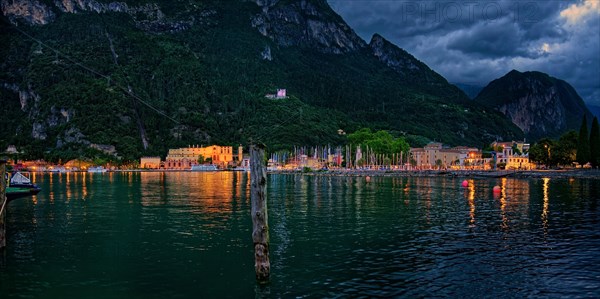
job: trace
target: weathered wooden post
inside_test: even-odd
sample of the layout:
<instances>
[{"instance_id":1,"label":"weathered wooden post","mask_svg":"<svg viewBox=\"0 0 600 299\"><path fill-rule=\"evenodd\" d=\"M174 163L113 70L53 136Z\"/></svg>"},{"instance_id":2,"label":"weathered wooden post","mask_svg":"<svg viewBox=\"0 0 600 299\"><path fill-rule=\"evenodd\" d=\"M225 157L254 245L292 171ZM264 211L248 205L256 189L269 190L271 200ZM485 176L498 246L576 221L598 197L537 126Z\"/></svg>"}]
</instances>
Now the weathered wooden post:
<instances>
[{"instance_id":1,"label":"weathered wooden post","mask_svg":"<svg viewBox=\"0 0 600 299\"><path fill-rule=\"evenodd\" d=\"M6 247L6 229L5 225L6 211L7 200L6 195L6 189L7 185L6 176L6 160L0 160L0 190L0 249Z\"/></svg>"},{"instance_id":2,"label":"weathered wooden post","mask_svg":"<svg viewBox=\"0 0 600 299\"><path fill-rule=\"evenodd\" d=\"M268 282L270 274L269 245L269 232L266 193L266 176L265 153L265 146L261 144L257 145L251 145L250 149L251 163L251 208L253 227L252 237L255 251L255 264L256 278L260 284Z\"/></svg>"}]
</instances>

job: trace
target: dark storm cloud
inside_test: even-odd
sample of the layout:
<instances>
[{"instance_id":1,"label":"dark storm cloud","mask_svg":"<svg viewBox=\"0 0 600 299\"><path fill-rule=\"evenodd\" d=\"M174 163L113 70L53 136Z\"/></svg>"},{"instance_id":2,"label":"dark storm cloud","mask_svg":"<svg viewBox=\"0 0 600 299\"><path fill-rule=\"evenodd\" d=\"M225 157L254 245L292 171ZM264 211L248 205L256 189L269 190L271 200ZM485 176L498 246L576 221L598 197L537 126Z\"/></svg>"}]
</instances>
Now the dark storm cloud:
<instances>
[{"instance_id":1,"label":"dark storm cloud","mask_svg":"<svg viewBox=\"0 0 600 299\"><path fill-rule=\"evenodd\" d=\"M599 0L542 1L448 1L328 0L332 7L368 42L374 33L378 33L423 61L452 82L484 85L514 69L522 71L538 70L568 81L588 103L600 105L600 81L598 69L600 69L600 7Z\"/></svg>"},{"instance_id":2,"label":"dark storm cloud","mask_svg":"<svg viewBox=\"0 0 600 299\"><path fill-rule=\"evenodd\" d=\"M540 54L533 51L529 50L529 43L524 43L522 35L518 26L514 23L509 21L504 20L499 24L495 23L476 26L469 30L462 31L448 39L447 45L447 49L452 50L456 50L476 58L497 58L511 56L532 57Z\"/></svg>"}]
</instances>

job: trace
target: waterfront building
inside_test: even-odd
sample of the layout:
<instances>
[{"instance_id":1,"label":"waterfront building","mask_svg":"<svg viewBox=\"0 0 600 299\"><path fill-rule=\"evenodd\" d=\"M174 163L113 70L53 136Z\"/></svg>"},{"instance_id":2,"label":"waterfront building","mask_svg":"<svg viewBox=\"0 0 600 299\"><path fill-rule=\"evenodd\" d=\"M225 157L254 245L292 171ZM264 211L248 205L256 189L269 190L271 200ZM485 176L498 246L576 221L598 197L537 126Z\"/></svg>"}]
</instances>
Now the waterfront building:
<instances>
[{"instance_id":1,"label":"waterfront building","mask_svg":"<svg viewBox=\"0 0 600 299\"><path fill-rule=\"evenodd\" d=\"M94 166L92 162L90 161L79 159L74 159L67 162L63 165L66 170L77 171L86 170L90 167Z\"/></svg>"},{"instance_id":2,"label":"waterfront building","mask_svg":"<svg viewBox=\"0 0 600 299\"><path fill-rule=\"evenodd\" d=\"M415 164L413 165L420 169L423 165L429 164L424 160L426 160L425 149L423 148L411 148L410 151L410 160L411 164Z\"/></svg>"},{"instance_id":3,"label":"waterfront building","mask_svg":"<svg viewBox=\"0 0 600 299\"><path fill-rule=\"evenodd\" d=\"M411 148L410 152L412 159L416 162L416 166L421 169L431 169L436 166L436 161L441 158L440 152L442 149L442 144L440 143L432 142L428 144L423 148Z\"/></svg>"},{"instance_id":4,"label":"waterfront building","mask_svg":"<svg viewBox=\"0 0 600 299\"><path fill-rule=\"evenodd\" d=\"M464 169L466 162L464 161L468 161L470 155L477 156L478 150L474 148L471 148L463 146L458 147L450 148L440 150L439 153L440 158L442 167L446 168L459 169Z\"/></svg>"},{"instance_id":5,"label":"waterfront building","mask_svg":"<svg viewBox=\"0 0 600 299\"><path fill-rule=\"evenodd\" d=\"M161 158L157 156L155 157L142 157L140 160L140 168L145 169L159 169L161 165Z\"/></svg>"},{"instance_id":6,"label":"waterfront building","mask_svg":"<svg viewBox=\"0 0 600 299\"><path fill-rule=\"evenodd\" d=\"M225 146L213 145L208 147L192 146L186 148L170 149L164 163L165 169L190 169L192 165L199 164L198 162L201 156L205 161L210 159L211 163L223 168L233 164L234 161L233 156L233 146Z\"/></svg>"},{"instance_id":7,"label":"waterfront building","mask_svg":"<svg viewBox=\"0 0 600 299\"><path fill-rule=\"evenodd\" d=\"M481 159L481 153L478 149L462 146L451 148L444 148L442 143L433 142L428 144L423 148L411 148L410 153L411 159L418 169L450 168L459 169L464 169L465 165L476 165L475 160L477 159Z\"/></svg>"},{"instance_id":8,"label":"waterfront building","mask_svg":"<svg viewBox=\"0 0 600 299\"><path fill-rule=\"evenodd\" d=\"M464 160L462 164L463 165L465 169L485 169L485 167L489 167L489 159L483 159L483 153L481 150L474 148L470 148L466 158Z\"/></svg>"},{"instance_id":9,"label":"waterfront building","mask_svg":"<svg viewBox=\"0 0 600 299\"><path fill-rule=\"evenodd\" d=\"M529 156L528 152L530 147L530 144L524 142L511 141L513 142L494 142L490 145L498 151L497 154L497 163L501 163L505 164L505 169L527 169L527 170L535 168L535 164L529 161Z\"/></svg>"}]
</instances>

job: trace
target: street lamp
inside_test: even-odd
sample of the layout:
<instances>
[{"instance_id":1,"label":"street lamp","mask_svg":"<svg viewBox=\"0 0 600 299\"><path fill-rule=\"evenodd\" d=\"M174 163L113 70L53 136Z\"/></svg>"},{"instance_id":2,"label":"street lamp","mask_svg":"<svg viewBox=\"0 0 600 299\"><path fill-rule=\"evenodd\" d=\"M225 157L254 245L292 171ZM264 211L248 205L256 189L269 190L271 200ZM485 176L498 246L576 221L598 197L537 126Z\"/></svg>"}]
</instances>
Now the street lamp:
<instances>
[{"instance_id":1,"label":"street lamp","mask_svg":"<svg viewBox=\"0 0 600 299\"><path fill-rule=\"evenodd\" d=\"M550 146L548 144L544 144L545 149L546 147L547 153L547 161L546 165L548 166L550 162L551 156Z\"/></svg>"}]
</instances>

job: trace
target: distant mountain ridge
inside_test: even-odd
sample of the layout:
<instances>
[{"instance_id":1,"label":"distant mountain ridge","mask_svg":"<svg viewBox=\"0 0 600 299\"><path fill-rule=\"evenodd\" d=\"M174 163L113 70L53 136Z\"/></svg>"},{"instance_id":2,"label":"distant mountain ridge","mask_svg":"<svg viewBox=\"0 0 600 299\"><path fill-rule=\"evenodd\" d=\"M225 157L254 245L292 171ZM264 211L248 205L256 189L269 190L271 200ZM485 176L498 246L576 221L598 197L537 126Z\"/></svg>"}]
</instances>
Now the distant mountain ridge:
<instances>
[{"instance_id":1,"label":"distant mountain ridge","mask_svg":"<svg viewBox=\"0 0 600 299\"><path fill-rule=\"evenodd\" d=\"M591 113L582 99L571 85L564 81L550 76L544 73L535 71L523 72L512 70L504 76L491 82L480 92L475 101L497 110L504 114L523 130L529 138L537 139L543 137L557 137L569 130L578 130L584 113L590 119Z\"/></svg>"},{"instance_id":2,"label":"distant mountain ridge","mask_svg":"<svg viewBox=\"0 0 600 299\"><path fill-rule=\"evenodd\" d=\"M471 99L475 99L484 87L485 86L472 84L462 83L452 83L459 88Z\"/></svg>"},{"instance_id":3,"label":"distant mountain ridge","mask_svg":"<svg viewBox=\"0 0 600 299\"><path fill-rule=\"evenodd\" d=\"M5 47L0 47L0 103L12 117L1 121L0 148L12 143L34 153L53 152L75 156L87 153L91 144L114 146L120 156L133 158L140 155L164 155L168 148L199 144L246 144L249 138L260 138L273 149L286 148L296 145L337 144L345 139L337 133L340 128L349 133L361 127L390 130L396 135L414 136L455 145L480 145L496 139L510 140L522 137L523 132L498 112L468 100L464 93L415 57L376 34L367 45L323 0L184 1L148 0L120 2L85 0L42 1L36 0L0 0L3 13L0 40ZM264 95L278 88L286 88L290 97L280 101L267 100ZM31 40L12 25L68 56L56 53L47 46Z\"/></svg>"}]
</instances>

